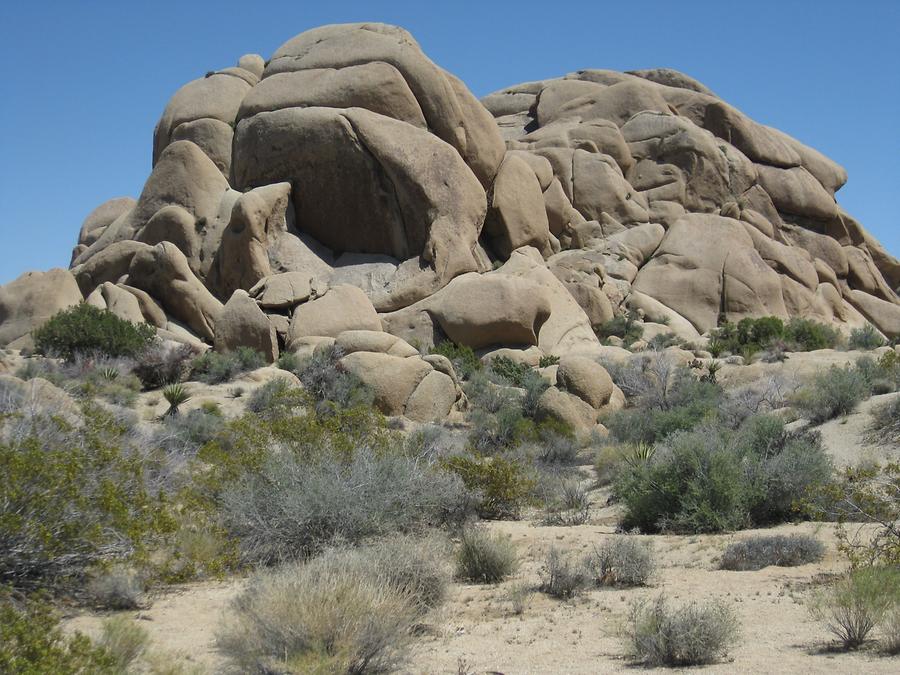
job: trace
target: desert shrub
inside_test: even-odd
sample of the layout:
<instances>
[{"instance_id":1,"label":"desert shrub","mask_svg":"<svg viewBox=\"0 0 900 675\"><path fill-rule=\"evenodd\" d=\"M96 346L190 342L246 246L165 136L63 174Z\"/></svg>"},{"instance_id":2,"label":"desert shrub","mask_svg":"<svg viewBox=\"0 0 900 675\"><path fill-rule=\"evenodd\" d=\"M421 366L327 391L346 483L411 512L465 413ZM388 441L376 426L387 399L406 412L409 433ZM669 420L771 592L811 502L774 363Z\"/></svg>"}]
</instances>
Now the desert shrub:
<instances>
[{"instance_id":1,"label":"desert shrub","mask_svg":"<svg viewBox=\"0 0 900 675\"><path fill-rule=\"evenodd\" d=\"M477 583L497 583L512 575L518 568L518 559L515 547L509 538L501 534L493 534L481 527L470 527L461 531L459 547L456 556L456 576L461 579Z\"/></svg>"},{"instance_id":2,"label":"desert shrub","mask_svg":"<svg viewBox=\"0 0 900 675\"><path fill-rule=\"evenodd\" d=\"M573 556L564 555L557 547L552 547L546 555L544 563L541 569L541 582L539 589L552 597L562 599L571 599L585 590L589 586L590 576L587 566L580 560L576 560Z\"/></svg>"},{"instance_id":3,"label":"desert shrub","mask_svg":"<svg viewBox=\"0 0 900 675\"><path fill-rule=\"evenodd\" d=\"M162 344L155 344L144 350L136 361L132 368L133 374L139 378L144 389L156 389L169 384L181 382L187 378L191 371L191 362L197 353L194 347L184 344L176 346L170 346Z\"/></svg>"},{"instance_id":4,"label":"desert shrub","mask_svg":"<svg viewBox=\"0 0 900 675\"><path fill-rule=\"evenodd\" d=\"M833 327L807 319L796 317L790 320L785 326L784 333L784 338L794 346L796 351L812 351L837 347L841 339L840 333Z\"/></svg>"},{"instance_id":5,"label":"desert shrub","mask_svg":"<svg viewBox=\"0 0 900 675\"><path fill-rule=\"evenodd\" d=\"M201 408L195 408L187 413L163 418L154 437L154 442L168 453L186 456L193 456L200 447L214 439L221 429L223 424L223 419L221 413L214 413Z\"/></svg>"},{"instance_id":6,"label":"desert shrub","mask_svg":"<svg viewBox=\"0 0 900 675\"><path fill-rule=\"evenodd\" d=\"M849 366L842 368L832 365L828 370L818 373L809 384L798 392L794 399L794 404L813 424L819 424L839 416L850 414L860 402L868 396L869 388L865 377L859 369Z\"/></svg>"},{"instance_id":7,"label":"desert shrub","mask_svg":"<svg viewBox=\"0 0 900 675\"><path fill-rule=\"evenodd\" d=\"M258 572L231 605L231 613L218 637L219 648L244 672L321 673L374 673L394 670L401 663L419 612L412 593L392 582L357 551L334 549L306 562L294 563L277 570Z\"/></svg>"},{"instance_id":8,"label":"desert shrub","mask_svg":"<svg viewBox=\"0 0 900 675\"><path fill-rule=\"evenodd\" d=\"M19 368L14 373L17 378L27 381L39 377L48 381L57 386L64 385L65 378L60 365L57 361L49 358L32 357L25 360Z\"/></svg>"},{"instance_id":9,"label":"desert shrub","mask_svg":"<svg viewBox=\"0 0 900 675\"><path fill-rule=\"evenodd\" d=\"M288 414L293 410L304 405L308 402L308 397L302 390L292 385L286 377L276 377L254 390L247 402L246 409L262 416L274 417Z\"/></svg>"},{"instance_id":10,"label":"desert shrub","mask_svg":"<svg viewBox=\"0 0 900 675\"><path fill-rule=\"evenodd\" d=\"M677 431L688 430L705 420L715 417L721 398L721 389L715 383L697 380L689 371L664 354L634 357L626 365L609 365L610 376L632 402L633 407L609 415L604 421L614 439L623 443L654 443Z\"/></svg>"},{"instance_id":11,"label":"desert shrub","mask_svg":"<svg viewBox=\"0 0 900 675\"><path fill-rule=\"evenodd\" d=\"M294 352L285 351L281 353L275 363L276 366L281 369L296 374L302 370L303 361L299 355Z\"/></svg>"},{"instance_id":12,"label":"desert shrub","mask_svg":"<svg viewBox=\"0 0 900 675\"><path fill-rule=\"evenodd\" d=\"M446 597L451 578L448 562L449 551L445 541L436 536L420 537L405 535L394 535L388 538L376 541L362 549L362 556L370 567L381 572L391 584L409 597L422 615L442 604Z\"/></svg>"},{"instance_id":13,"label":"desert shrub","mask_svg":"<svg viewBox=\"0 0 900 675\"><path fill-rule=\"evenodd\" d=\"M0 586L0 672L13 674L38 675L49 673L56 675L80 675L87 673L102 675L114 675L121 672L117 667L114 657L101 647L95 645L85 636L79 633L65 635L59 626L59 620L49 603L39 598L23 598Z\"/></svg>"},{"instance_id":14,"label":"desert shrub","mask_svg":"<svg viewBox=\"0 0 900 675\"><path fill-rule=\"evenodd\" d=\"M692 602L679 606L672 606L663 595L654 601L637 601L631 607L624 634L629 644L631 654L635 659L648 666L686 666L710 664L724 657L737 640L739 631L737 618L734 611L720 601Z\"/></svg>"},{"instance_id":15,"label":"desert shrub","mask_svg":"<svg viewBox=\"0 0 900 675\"><path fill-rule=\"evenodd\" d=\"M546 368L554 365L558 365L560 360L560 356L550 355L545 355L540 357L539 362L539 368Z\"/></svg>"},{"instance_id":16,"label":"desert shrub","mask_svg":"<svg viewBox=\"0 0 900 675\"><path fill-rule=\"evenodd\" d=\"M150 345L156 334L155 328L147 323L136 324L123 320L111 312L99 309L84 302L54 315L32 333L37 353L72 360L77 354L92 353L103 354L113 357L138 355Z\"/></svg>"},{"instance_id":17,"label":"desert shrub","mask_svg":"<svg viewBox=\"0 0 900 675\"><path fill-rule=\"evenodd\" d=\"M537 448L536 458L540 463L548 465L572 465L578 462L580 447L572 429L563 422L551 419L543 421L536 429L537 437L535 444Z\"/></svg>"},{"instance_id":18,"label":"desert shrub","mask_svg":"<svg viewBox=\"0 0 900 675\"><path fill-rule=\"evenodd\" d=\"M525 611L533 594L533 587L526 583L522 582L518 582L510 585L504 595L504 599L510 604L513 615L522 615Z\"/></svg>"},{"instance_id":19,"label":"desert shrub","mask_svg":"<svg viewBox=\"0 0 900 675\"><path fill-rule=\"evenodd\" d=\"M588 559L588 566L592 577L598 585L623 586L645 586L655 569L652 550L649 544L642 542L634 535L626 535L607 539L594 548Z\"/></svg>"},{"instance_id":20,"label":"desert shrub","mask_svg":"<svg viewBox=\"0 0 900 675\"><path fill-rule=\"evenodd\" d=\"M446 470L460 478L467 489L478 496L476 509L480 517L489 519L518 518L522 507L530 502L535 483L520 463L500 457L479 457L468 455L457 455L443 460L442 465Z\"/></svg>"},{"instance_id":21,"label":"desert shrub","mask_svg":"<svg viewBox=\"0 0 900 675\"><path fill-rule=\"evenodd\" d=\"M661 351L669 347L683 344L683 339L670 332L668 333L659 333L651 338L648 343L648 348L655 351Z\"/></svg>"},{"instance_id":22,"label":"desert shrub","mask_svg":"<svg viewBox=\"0 0 900 675\"><path fill-rule=\"evenodd\" d=\"M885 345L885 340L875 327L867 322L863 327L852 329L848 341L848 346L850 349L863 350L871 350Z\"/></svg>"},{"instance_id":23,"label":"desert shrub","mask_svg":"<svg viewBox=\"0 0 900 675\"><path fill-rule=\"evenodd\" d=\"M146 631L134 621L125 617L116 617L104 621L98 644L113 660L116 672L123 673L128 672L129 666L145 653L149 641L149 637Z\"/></svg>"},{"instance_id":24,"label":"desert shrub","mask_svg":"<svg viewBox=\"0 0 900 675\"><path fill-rule=\"evenodd\" d=\"M720 562L720 569L739 571L754 571L769 566L797 566L820 561L825 554L825 546L816 538L806 535L773 535L771 536L755 536L730 544L725 551Z\"/></svg>"},{"instance_id":25,"label":"desert shrub","mask_svg":"<svg viewBox=\"0 0 900 675\"><path fill-rule=\"evenodd\" d=\"M192 363L192 376L203 382L210 384L216 384L228 381L243 373L260 368L266 365L265 357L260 353L248 347L239 347L235 350L230 352L223 352L209 351L194 359Z\"/></svg>"},{"instance_id":26,"label":"desert shrub","mask_svg":"<svg viewBox=\"0 0 900 675\"><path fill-rule=\"evenodd\" d=\"M464 518L471 502L462 480L431 465L397 454L380 454L362 446L347 460L328 456L310 461L292 452L273 452L266 457L258 471L247 473L225 489L221 499L223 514L228 531L239 540L243 559L249 562L269 564L313 554L336 538L349 542L357 542L367 537L399 531L408 532L422 527Z\"/></svg>"},{"instance_id":27,"label":"desert shrub","mask_svg":"<svg viewBox=\"0 0 900 675\"><path fill-rule=\"evenodd\" d=\"M823 487L823 501L818 505L819 515L837 520L838 549L847 556L854 567L878 565L889 566L900 566L900 464L890 462L882 468L876 465L845 468L837 480ZM849 531L847 522L864 523L874 526L874 530L863 535L861 528L856 528L854 534Z\"/></svg>"},{"instance_id":28,"label":"desert shrub","mask_svg":"<svg viewBox=\"0 0 900 675\"><path fill-rule=\"evenodd\" d=\"M482 370L482 363L470 347L463 345L458 345L449 341L444 341L431 348L430 353L444 356L450 360L453 365L456 372L464 379L468 379L476 372Z\"/></svg>"},{"instance_id":29,"label":"desert shrub","mask_svg":"<svg viewBox=\"0 0 900 675\"><path fill-rule=\"evenodd\" d=\"M114 566L108 569L102 570L95 574L88 584L87 592L92 604L101 608L113 610L125 610L138 609L141 605L142 596L144 591L144 585L140 577L134 570L124 566Z\"/></svg>"},{"instance_id":30,"label":"desert shrub","mask_svg":"<svg viewBox=\"0 0 900 675\"><path fill-rule=\"evenodd\" d=\"M581 525L587 522L589 515L589 499L587 491L581 484L579 480L571 478L555 478L545 487L542 499L544 506L543 523L547 525L559 525L568 526Z\"/></svg>"},{"instance_id":31,"label":"desert shrub","mask_svg":"<svg viewBox=\"0 0 900 675\"><path fill-rule=\"evenodd\" d=\"M374 399L374 393L354 375L338 369L338 362L344 354L337 346L315 351L312 356L305 360L297 373L305 389L316 401L321 412L335 407L345 409L363 406L372 406Z\"/></svg>"},{"instance_id":32,"label":"desert shrub","mask_svg":"<svg viewBox=\"0 0 900 675\"><path fill-rule=\"evenodd\" d=\"M896 444L900 444L900 395L889 402L881 405L875 408L872 412L872 419L869 426L869 433L876 440Z\"/></svg>"},{"instance_id":33,"label":"desert shrub","mask_svg":"<svg viewBox=\"0 0 900 675\"><path fill-rule=\"evenodd\" d=\"M613 484L621 468L634 457L637 448L652 448L653 446L642 445L634 446L627 444L609 444L600 448L596 455L594 463L597 485L603 487Z\"/></svg>"},{"instance_id":34,"label":"desert shrub","mask_svg":"<svg viewBox=\"0 0 900 675\"><path fill-rule=\"evenodd\" d=\"M628 529L635 527L647 532L667 531L710 532L737 529L752 524L763 525L809 514L812 507L800 507L801 502L830 482L832 466L816 436L789 434L777 417L750 418L737 433L721 427L708 427L672 435L647 456L638 456L620 465L614 485L614 492L627 509L622 523Z\"/></svg>"},{"instance_id":35,"label":"desert shrub","mask_svg":"<svg viewBox=\"0 0 900 675\"><path fill-rule=\"evenodd\" d=\"M641 339L643 332L643 326L638 322L638 318L636 314L629 310L625 314L617 316L607 321L594 329L601 342L605 342L609 337L617 337L623 340L623 343L627 346Z\"/></svg>"},{"instance_id":36,"label":"desert shrub","mask_svg":"<svg viewBox=\"0 0 900 675\"><path fill-rule=\"evenodd\" d=\"M0 504L0 581L19 586L45 584L80 576L87 567L103 562L137 557L174 526L170 506L151 481L147 461L126 439L126 430L117 424L114 417L99 407L85 406L83 427L73 429L58 419L38 417L23 419L12 416L2 421L4 433L0 433ZM5 433L10 425L16 426L15 433Z\"/></svg>"},{"instance_id":37,"label":"desert shrub","mask_svg":"<svg viewBox=\"0 0 900 675\"><path fill-rule=\"evenodd\" d=\"M900 569L893 567L868 567L851 571L837 582L813 595L809 605L810 614L817 620L824 623L829 631L837 638L845 649L856 649L864 643L869 635L891 609L900 605Z\"/></svg>"},{"instance_id":38,"label":"desert shrub","mask_svg":"<svg viewBox=\"0 0 900 675\"><path fill-rule=\"evenodd\" d=\"M510 384L517 387L522 387L524 378L529 374L533 372L530 366L526 364L517 362L506 356L496 356L490 360L489 371L500 380L501 384Z\"/></svg>"},{"instance_id":39,"label":"desert shrub","mask_svg":"<svg viewBox=\"0 0 900 675\"><path fill-rule=\"evenodd\" d=\"M882 647L885 653L894 656L900 654L900 603L895 603L893 607L886 613L882 623Z\"/></svg>"}]
</instances>

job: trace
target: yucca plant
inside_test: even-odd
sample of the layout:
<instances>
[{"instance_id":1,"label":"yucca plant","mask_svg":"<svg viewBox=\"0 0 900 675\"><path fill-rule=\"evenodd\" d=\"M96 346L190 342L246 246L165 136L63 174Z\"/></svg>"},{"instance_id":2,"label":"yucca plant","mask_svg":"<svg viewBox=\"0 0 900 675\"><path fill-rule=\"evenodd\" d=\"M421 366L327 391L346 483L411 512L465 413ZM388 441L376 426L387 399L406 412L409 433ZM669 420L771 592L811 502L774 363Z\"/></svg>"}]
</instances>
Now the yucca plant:
<instances>
[{"instance_id":1,"label":"yucca plant","mask_svg":"<svg viewBox=\"0 0 900 675\"><path fill-rule=\"evenodd\" d=\"M630 451L624 455L623 460L630 466L636 468L650 461L654 454L656 449L654 445L639 442L631 447Z\"/></svg>"},{"instance_id":2,"label":"yucca plant","mask_svg":"<svg viewBox=\"0 0 900 675\"><path fill-rule=\"evenodd\" d=\"M178 414L179 406L187 402L191 397L187 391L183 384L177 383L167 385L163 389L163 396L169 404L169 409L166 411L165 416L173 416Z\"/></svg>"},{"instance_id":3,"label":"yucca plant","mask_svg":"<svg viewBox=\"0 0 900 675\"><path fill-rule=\"evenodd\" d=\"M101 369L100 374L103 379L109 381L113 381L118 378L119 374L118 370L114 367L105 367Z\"/></svg>"}]
</instances>

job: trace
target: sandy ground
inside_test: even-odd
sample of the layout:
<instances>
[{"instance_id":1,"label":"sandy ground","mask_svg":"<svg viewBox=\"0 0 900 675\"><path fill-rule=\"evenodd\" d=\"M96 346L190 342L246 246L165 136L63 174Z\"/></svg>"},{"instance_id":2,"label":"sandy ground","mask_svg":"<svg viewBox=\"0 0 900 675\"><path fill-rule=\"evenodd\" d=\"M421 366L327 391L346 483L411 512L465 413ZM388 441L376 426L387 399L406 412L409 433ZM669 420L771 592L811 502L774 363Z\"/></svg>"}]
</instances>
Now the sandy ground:
<instances>
[{"instance_id":1,"label":"sandy ground","mask_svg":"<svg viewBox=\"0 0 900 675\"><path fill-rule=\"evenodd\" d=\"M809 523L782 526L766 532L817 534L829 547L823 562L794 568L768 568L755 572L717 571L717 558L730 542L759 532L750 531L716 536L650 536L659 566L649 589L594 589L572 601L559 601L534 591L521 615L515 615L507 593L517 585L538 586L544 553L553 545L580 557L605 538L615 536L613 510L599 507L590 524L573 527L546 527L527 520L489 523L488 527L509 535L515 543L523 563L515 576L500 585L453 584L448 602L433 616L425 633L416 639L405 673L525 674L530 673L606 673L642 670L628 661L618 630L632 600L665 594L675 602L716 597L734 606L742 624L741 640L726 662L703 668L708 673L900 673L900 662L869 650L849 654L830 651L830 635L809 617L804 604L813 582L845 569L845 563L836 551L833 525ZM148 631L154 649L179 656L187 664L203 666L210 673L223 672L227 664L215 648L215 632L243 580L185 585L156 598L150 610L128 613ZM97 636L105 616L86 614L68 620L65 627Z\"/></svg>"},{"instance_id":2,"label":"sandy ground","mask_svg":"<svg viewBox=\"0 0 900 675\"><path fill-rule=\"evenodd\" d=\"M607 491L594 491L590 523L574 527L543 527L537 518L485 524L509 536L517 546L522 564L516 575L502 584L485 586L453 583L447 603L430 619L427 629L416 638L405 673L484 674L602 673L646 671L629 661L619 631L631 601L642 598L654 598L662 592L674 602L719 598L734 606L742 624L740 642L725 662L701 669L710 673L900 673L900 659L881 656L872 648L855 653L836 652L825 628L811 619L804 604L814 584L847 568L837 549L833 525L810 523L781 526L765 532L816 534L826 544L828 553L822 562L794 568L768 568L754 572L718 571L717 559L728 544L761 531L746 531L723 535L683 536L641 536L653 544L658 569L648 589L594 589L571 601L557 601L534 590L520 615L514 612L508 593L517 587L537 588L544 555L553 546L582 557L604 538L627 535L615 534L616 508L606 506ZM169 589L154 598L150 609L125 614L137 620L149 633L153 650L169 653L212 674L226 671L227 663L216 649L215 634L232 598L244 587L242 578L194 584ZM819 426L825 447L839 466L869 459L900 458L899 445L874 445L865 440L873 409L900 394L890 394L866 400L852 415ZM65 628L97 636L106 615L86 613L67 619ZM659 672L685 672L669 669Z\"/></svg>"}]
</instances>

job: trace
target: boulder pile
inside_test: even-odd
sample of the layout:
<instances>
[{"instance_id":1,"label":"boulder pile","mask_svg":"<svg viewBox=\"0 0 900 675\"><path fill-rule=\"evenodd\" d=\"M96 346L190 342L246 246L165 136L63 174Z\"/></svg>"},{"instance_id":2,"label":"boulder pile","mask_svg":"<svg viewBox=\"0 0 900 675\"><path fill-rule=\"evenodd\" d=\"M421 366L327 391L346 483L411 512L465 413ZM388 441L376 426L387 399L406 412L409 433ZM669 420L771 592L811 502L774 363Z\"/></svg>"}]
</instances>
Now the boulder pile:
<instances>
[{"instance_id":1,"label":"boulder pile","mask_svg":"<svg viewBox=\"0 0 900 675\"><path fill-rule=\"evenodd\" d=\"M459 79L433 63L406 30L368 23L320 27L288 40L267 60L254 54L184 85L167 104L154 132L152 171L138 199L119 197L97 207L82 224L69 269L27 274L0 288L0 346L27 347L30 331L58 310L85 300L131 321L149 321L167 339L208 344L223 351L249 345L274 361L281 351L310 349L324 341L338 341L345 354L340 364L374 388L380 409L433 419L462 404L450 363L412 353L447 339L480 351L505 347L563 358L540 409L592 423L613 395L608 375L590 369L600 345L594 329L629 309L689 340L709 332L721 320L765 315L812 318L846 330L869 322L888 337L900 337L900 265L834 198L848 176L839 165L791 137L748 118L687 75L665 69L628 72L584 70L556 79L519 84L477 100Z\"/></svg>"}]
</instances>

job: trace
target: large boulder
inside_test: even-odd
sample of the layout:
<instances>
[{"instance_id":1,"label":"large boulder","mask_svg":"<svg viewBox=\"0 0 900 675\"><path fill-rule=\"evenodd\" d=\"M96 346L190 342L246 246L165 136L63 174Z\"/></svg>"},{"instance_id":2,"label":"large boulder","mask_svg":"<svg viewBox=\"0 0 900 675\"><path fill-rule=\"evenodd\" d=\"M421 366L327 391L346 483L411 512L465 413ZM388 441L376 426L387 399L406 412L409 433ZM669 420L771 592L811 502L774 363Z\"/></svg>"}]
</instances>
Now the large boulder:
<instances>
[{"instance_id":1,"label":"large boulder","mask_svg":"<svg viewBox=\"0 0 900 675\"><path fill-rule=\"evenodd\" d=\"M600 409L608 403L613 392L614 384L608 372L599 364L591 358L568 355L561 358L557 369L556 380L557 385L560 389L575 395L596 409Z\"/></svg>"},{"instance_id":2,"label":"large boulder","mask_svg":"<svg viewBox=\"0 0 900 675\"><path fill-rule=\"evenodd\" d=\"M57 268L44 272L27 272L8 284L0 286L0 346L5 346L27 335L56 313L80 303L83 297L73 275L66 270Z\"/></svg>"},{"instance_id":3,"label":"large boulder","mask_svg":"<svg viewBox=\"0 0 900 675\"><path fill-rule=\"evenodd\" d=\"M279 351L277 337L275 328L253 299L243 290L237 289L232 295L217 318L214 344L216 351L230 352L240 347L248 347L263 354L267 361L271 363L278 359Z\"/></svg>"},{"instance_id":4,"label":"large boulder","mask_svg":"<svg viewBox=\"0 0 900 675\"><path fill-rule=\"evenodd\" d=\"M347 330L359 330L382 331L381 322L374 308L364 292L353 286L339 285L331 288L322 296L298 306L293 313L288 338L290 343L309 336L335 337Z\"/></svg>"}]
</instances>

